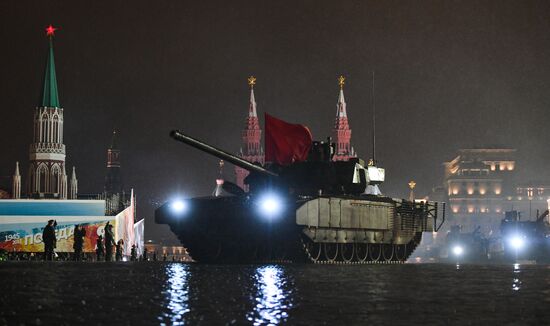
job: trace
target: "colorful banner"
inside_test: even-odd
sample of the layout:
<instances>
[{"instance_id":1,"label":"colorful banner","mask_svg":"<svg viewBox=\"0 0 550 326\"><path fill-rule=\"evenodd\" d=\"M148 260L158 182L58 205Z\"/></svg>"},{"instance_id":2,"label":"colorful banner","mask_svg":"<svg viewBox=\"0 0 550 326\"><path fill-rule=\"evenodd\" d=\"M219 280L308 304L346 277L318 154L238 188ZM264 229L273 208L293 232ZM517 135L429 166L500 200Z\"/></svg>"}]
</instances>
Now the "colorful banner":
<instances>
[{"instance_id":1,"label":"colorful banner","mask_svg":"<svg viewBox=\"0 0 550 326\"><path fill-rule=\"evenodd\" d=\"M96 244L99 235L103 235L105 226L109 221L116 229L118 220L117 217L110 216L88 217L48 217L42 216L38 217L34 216L0 216L0 248L8 251L25 252L41 252L45 249L42 239L42 233L49 219L56 219L58 224L55 229L57 241L55 251L60 252L73 252L74 234L75 225L81 224L86 232L83 249L84 252L95 252Z\"/></svg>"}]
</instances>

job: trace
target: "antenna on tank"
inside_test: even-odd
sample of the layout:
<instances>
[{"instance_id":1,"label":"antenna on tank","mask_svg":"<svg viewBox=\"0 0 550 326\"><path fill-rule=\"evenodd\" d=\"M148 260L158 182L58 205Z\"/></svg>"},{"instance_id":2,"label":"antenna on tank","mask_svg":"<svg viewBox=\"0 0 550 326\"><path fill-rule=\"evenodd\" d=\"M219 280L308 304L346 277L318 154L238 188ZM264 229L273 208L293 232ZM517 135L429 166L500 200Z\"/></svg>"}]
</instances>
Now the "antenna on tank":
<instances>
[{"instance_id":1,"label":"antenna on tank","mask_svg":"<svg viewBox=\"0 0 550 326\"><path fill-rule=\"evenodd\" d=\"M372 74L372 111L373 109L372 118L372 165L376 165L376 117L375 96L375 73L373 69Z\"/></svg>"}]
</instances>

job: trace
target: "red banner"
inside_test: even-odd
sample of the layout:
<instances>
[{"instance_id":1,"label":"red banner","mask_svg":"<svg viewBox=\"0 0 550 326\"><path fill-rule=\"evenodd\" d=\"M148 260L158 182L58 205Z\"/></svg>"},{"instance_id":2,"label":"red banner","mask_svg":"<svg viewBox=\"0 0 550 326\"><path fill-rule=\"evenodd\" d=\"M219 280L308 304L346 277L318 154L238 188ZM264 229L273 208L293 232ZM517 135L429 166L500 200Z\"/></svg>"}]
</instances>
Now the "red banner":
<instances>
[{"instance_id":1,"label":"red banner","mask_svg":"<svg viewBox=\"0 0 550 326\"><path fill-rule=\"evenodd\" d=\"M299 124L291 124L271 116L265 112L265 158L266 162L273 162L282 165L289 165L295 162L305 161L307 157L312 144L312 137L311 133L307 127Z\"/></svg>"}]
</instances>

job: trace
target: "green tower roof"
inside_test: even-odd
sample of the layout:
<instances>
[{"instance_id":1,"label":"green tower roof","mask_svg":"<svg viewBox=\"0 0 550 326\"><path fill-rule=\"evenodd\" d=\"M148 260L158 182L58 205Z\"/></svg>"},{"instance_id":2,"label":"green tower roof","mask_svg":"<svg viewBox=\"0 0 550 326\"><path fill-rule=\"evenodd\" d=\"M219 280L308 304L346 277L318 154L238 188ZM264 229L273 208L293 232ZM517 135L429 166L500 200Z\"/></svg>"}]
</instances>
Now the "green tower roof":
<instances>
[{"instance_id":1,"label":"green tower roof","mask_svg":"<svg viewBox=\"0 0 550 326\"><path fill-rule=\"evenodd\" d=\"M49 35L49 49L48 56L46 64L44 80L43 87L43 94L41 103L41 107L60 107L58 95L55 66L54 56L52 35Z\"/></svg>"}]
</instances>

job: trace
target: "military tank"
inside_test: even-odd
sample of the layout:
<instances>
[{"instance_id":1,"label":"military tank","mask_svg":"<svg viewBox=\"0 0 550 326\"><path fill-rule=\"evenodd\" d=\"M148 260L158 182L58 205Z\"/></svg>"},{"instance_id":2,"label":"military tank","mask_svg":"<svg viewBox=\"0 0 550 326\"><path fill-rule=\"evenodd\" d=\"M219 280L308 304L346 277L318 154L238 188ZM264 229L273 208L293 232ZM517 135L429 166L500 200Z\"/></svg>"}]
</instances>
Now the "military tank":
<instances>
[{"instance_id":1,"label":"military tank","mask_svg":"<svg viewBox=\"0 0 550 326\"><path fill-rule=\"evenodd\" d=\"M244 181L249 187L248 193L236 185L226 181L222 187L230 196L192 198L181 201L171 201L164 204L155 211L156 223L168 224L195 261L205 263L304 262L334 264L404 263L420 242L423 232L437 230L443 224L446 204L428 201L412 201L368 193L367 188L377 188L384 180L386 171L355 157L347 161L332 161L334 144L329 141L314 141L305 161L283 166L275 164L263 166L245 160L175 130L169 134L173 138L251 172Z\"/></svg>"},{"instance_id":2,"label":"military tank","mask_svg":"<svg viewBox=\"0 0 550 326\"><path fill-rule=\"evenodd\" d=\"M489 239L484 236L480 231L481 227L479 226L472 232L461 232L461 225L453 225L447 234L446 239L446 248L448 261L452 262L471 263L484 263L488 261L489 257Z\"/></svg>"},{"instance_id":3,"label":"military tank","mask_svg":"<svg viewBox=\"0 0 550 326\"><path fill-rule=\"evenodd\" d=\"M504 253L504 259L508 261L516 261L520 260L529 261L535 261L538 263L546 263L550 262L550 225L548 221L549 211L547 210L539 215L537 210L537 218L534 220L521 220L521 213L517 211L513 210L505 212L505 216L501 223L500 228Z\"/></svg>"}]
</instances>

